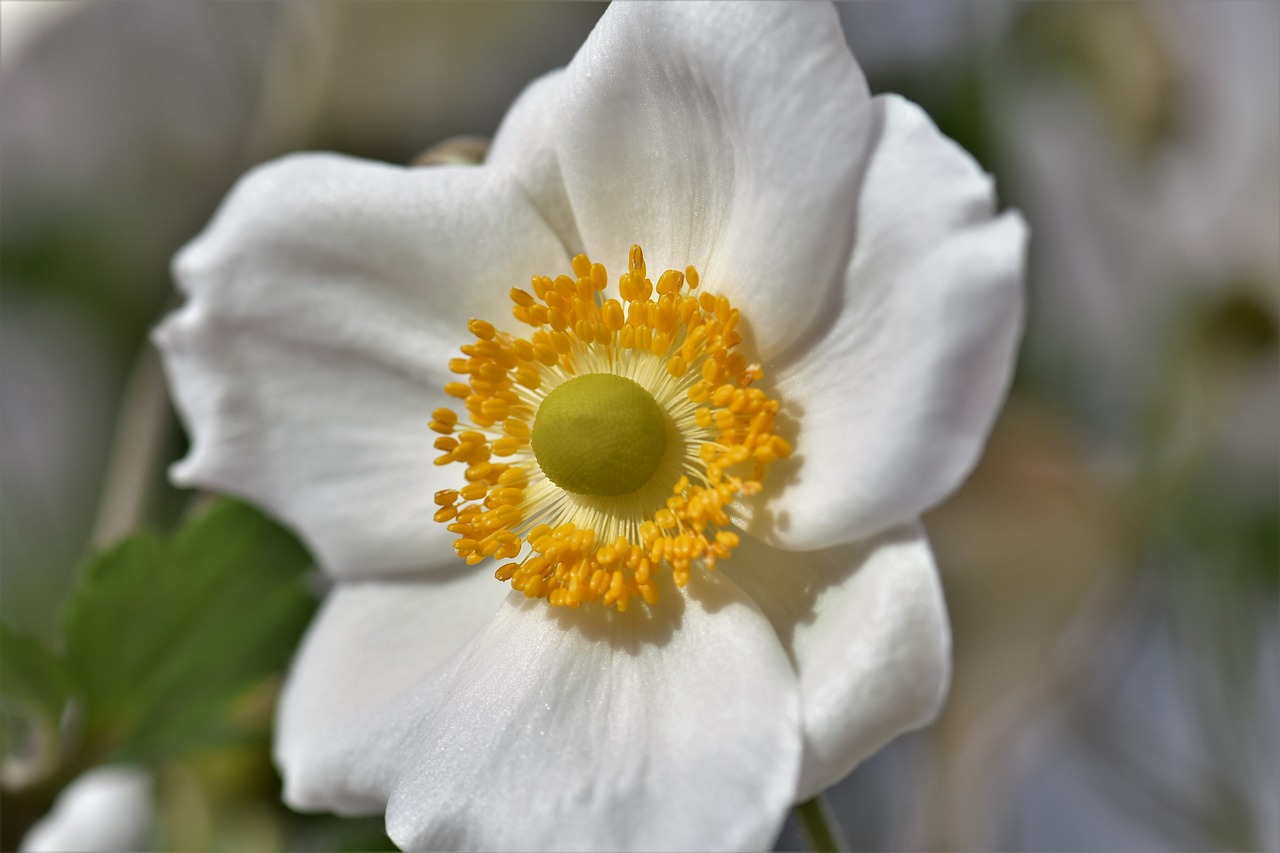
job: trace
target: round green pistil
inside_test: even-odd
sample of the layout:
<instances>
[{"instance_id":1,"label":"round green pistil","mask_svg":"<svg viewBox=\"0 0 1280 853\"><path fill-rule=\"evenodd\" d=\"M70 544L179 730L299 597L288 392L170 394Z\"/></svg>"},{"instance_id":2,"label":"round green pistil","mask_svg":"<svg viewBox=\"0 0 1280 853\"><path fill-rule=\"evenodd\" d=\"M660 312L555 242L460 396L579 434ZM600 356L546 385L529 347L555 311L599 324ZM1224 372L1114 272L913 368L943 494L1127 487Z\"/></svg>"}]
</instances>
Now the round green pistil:
<instances>
[{"instance_id":1,"label":"round green pistil","mask_svg":"<svg viewBox=\"0 0 1280 853\"><path fill-rule=\"evenodd\" d=\"M587 374L570 379L554 389L541 403L533 424L531 442L539 467L556 485L572 493L595 496L616 496L632 493L644 485L656 471L667 444L666 416L652 396L636 382L614 374Z\"/></svg>"}]
</instances>

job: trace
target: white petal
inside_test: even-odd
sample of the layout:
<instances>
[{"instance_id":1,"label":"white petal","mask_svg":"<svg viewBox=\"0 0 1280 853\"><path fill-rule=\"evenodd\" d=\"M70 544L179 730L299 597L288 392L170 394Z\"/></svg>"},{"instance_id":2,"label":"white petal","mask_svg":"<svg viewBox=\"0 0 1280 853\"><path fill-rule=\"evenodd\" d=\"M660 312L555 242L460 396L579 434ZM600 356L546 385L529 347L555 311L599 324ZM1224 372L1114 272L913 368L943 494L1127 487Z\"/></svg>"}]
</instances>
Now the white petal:
<instances>
[{"instance_id":1,"label":"white petal","mask_svg":"<svg viewBox=\"0 0 1280 853\"><path fill-rule=\"evenodd\" d=\"M174 272L191 299L156 331L177 405L193 438L191 452L173 471L175 481L245 496L296 528L327 569L342 576L396 573L452 561L448 531L432 520L434 491L457 484L457 473L433 465L435 435L426 427L434 407L459 402L443 395L448 360L467 339L467 318L508 319L507 290L537 272L568 267L562 248L512 180L499 172L463 167L406 169L330 156L298 155L257 169L240 182L207 230L179 254Z\"/></svg>"},{"instance_id":2,"label":"white petal","mask_svg":"<svg viewBox=\"0 0 1280 853\"><path fill-rule=\"evenodd\" d=\"M526 191L531 202L562 241L566 254L572 256L584 251L564 184L555 142L561 129L556 126L556 120L561 115L565 76L563 71L554 71L531 83L511 107L494 137L486 162L487 167L509 172Z\"/></svg>"},{"instance_id":3,"label":"white petal","mask_svg":"<svg viewBox=\"0 0 1280 853\"><path fill-rule=\"evenodd\" d=\"M616 273L623 271L630 244L641 243L651 272L697 266L709 290L727 294L740 306L762 356L777 354L815 322L826 296L837 287L853 240L856 193L869 131L869 97L865 82L847 47L831 4L786 2L706 3L617 3L610 7L566 71L565 92L555 124L559 161L579 230L589 253Z\"/></svg>"},{"instance_id":4,"label":"white petal","mask_svg":"<svg viewBox=\"0 0 1280 853\"><path fill-rule=\"evenodd\" d=\"M155 809L152 775L142 768L125 765L104 765L87 772L77 778L60 793L50 812L33 825L21 843L21 851L61 853L76 851L135 851L147 848L151 842Z\"/></svg>"},{"instance_id":5,"label":"white petal","mask_svg":"<svg viewBox=\"0 0 1280 853\"><path fill-rule=\"evenodd\" d=\"M730 560L720 563L726 574L750 594L773 623L799 673L805 749L797 800L807 799L847 775L861 761L901 733L925 725L935 717L945 697L950 676L950 632L939 580L927 540L918 524L896 529L871 540L808 553L777 550L746 536Z\"/></svg>"},{"instance_id":6,"label":"white petal","mask_svg":"<svg viewBox=\"0 0 1280 853\"><path fill-rule=\"evenodd\" d=\"M722 578L692 580L686 595L669 586L655 611L638 606L621 615L595 607L567 613L539 601L509 602L458 663L456 677L425 703L416 724L424 737L391 798L387 813L388 833L403 849L590 850L697 850L763 848L771 845L792 800L799 760L799 727L793 670L767 621L743 593Z\"/></svg>"},{"instance_id":7,"label":"white petal","mask_svg":"<svg viewBox=\"0 0 1280 853\"><path fill-rule=\"evenodd\" d=\"M426 581L347 583L337 585L311 626L289 674L279 703L273 755L284 780L284 802L298 810L329 810L344 814L381 813L404 761L419 733L410 727L404 706L425 685L433 684L443 663L478 633L511 590L484 569L463 569L453 576Z\"/></svg>"},{"instance_id":8,"label":"white petal","mask_svg":"<svg viewBox=\"0 0 1280 853\"><path fill-rule=\"evenodd\" d=\"M1022 285L1027 228L1017 213L994 216L992 181L959 146L942 136L921 109L895 96L875 100L882 123L859 202L858 234L841 304L832 309L828 327L799 359L776 372L776 386L795 425L795 457L777 465L770 479L777 489L747 529L785 547L810 550L860 538L915 517L957 488L976 462L1007 389L1022 328Z\"/></svg>"}]
</instances>

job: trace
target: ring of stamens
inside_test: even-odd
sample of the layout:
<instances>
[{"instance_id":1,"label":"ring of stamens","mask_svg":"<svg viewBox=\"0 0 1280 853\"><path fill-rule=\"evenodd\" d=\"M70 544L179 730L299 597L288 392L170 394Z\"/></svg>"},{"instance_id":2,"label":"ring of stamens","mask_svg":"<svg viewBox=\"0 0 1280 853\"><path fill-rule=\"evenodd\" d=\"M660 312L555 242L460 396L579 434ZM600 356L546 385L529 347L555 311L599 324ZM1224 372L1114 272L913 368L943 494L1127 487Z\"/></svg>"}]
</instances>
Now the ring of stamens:
<instances>
[{"instance_id":1,"label":"ring of stamens","mask_svg":"<svg viewBox=\"0 0 1280 853\"><path fill-rule=\"evenodd\" d=\"M696 268L664 271L656 285L648 278L640 246L633 246L615 298L607 297L607 270L582 254L572 259L573 276L534 276L531 291L511 289L514 318L534 329L528 338L515 337L478 318L467 323L475 338L448 367L466 380L448 383L444 390L464 403L466 420L449 408L436 409L429 427L436 432L437 464L464 463L465 486L436 492L436 519L458 536L453 548L470 565L489 557L505 561L494 574L530 597L545 598L551 605L575 607L594 600L624 611L632 597L653 605L658 599L657 572L667 570L681 587L697 563L710 570L739 544L726 510L737 496L758 493L768 464L791 453L790 443L774 432L778 403L752 385L764 372L737 350L739 313L724 296L692 292L700 285ZM646 389L667 415L668 434L662 459L647 483L629 494L606 497L576 494L558 487L540 469L530 446L531 428L542 401L557 387L575 376L604 372L630 379Z\"/></svg>"}]
</instances>

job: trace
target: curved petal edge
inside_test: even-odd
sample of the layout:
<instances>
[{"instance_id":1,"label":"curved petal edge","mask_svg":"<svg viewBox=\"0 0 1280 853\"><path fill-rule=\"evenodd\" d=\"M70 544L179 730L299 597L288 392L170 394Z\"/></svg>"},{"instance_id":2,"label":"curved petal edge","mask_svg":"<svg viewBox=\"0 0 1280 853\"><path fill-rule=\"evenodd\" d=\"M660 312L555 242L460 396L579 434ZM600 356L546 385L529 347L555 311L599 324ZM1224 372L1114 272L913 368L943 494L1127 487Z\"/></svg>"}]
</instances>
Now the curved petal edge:
<instances>
[{"instance_id":1,"label":"curved petal edge","mask_svg":"<svg viewBox=\"0 0 1280 853\"><path fill-rule=\"evenodd\" d=\"M774 382L784 406L779 422L792 421L794 456L774 465L772 496L751 506L742 521L750 532L789 549L817 549L859 539L914 518L949 495L975 466L1009 387L1024 322L1023 283L1028 228L1017 211L995 215L992 181L958 145L942 136L920 108L900 98L876 98L881 124L859 202L858 234L840 301L831 306L828 325L802 354L777 368Z\"/></svg>"}]
</instances>

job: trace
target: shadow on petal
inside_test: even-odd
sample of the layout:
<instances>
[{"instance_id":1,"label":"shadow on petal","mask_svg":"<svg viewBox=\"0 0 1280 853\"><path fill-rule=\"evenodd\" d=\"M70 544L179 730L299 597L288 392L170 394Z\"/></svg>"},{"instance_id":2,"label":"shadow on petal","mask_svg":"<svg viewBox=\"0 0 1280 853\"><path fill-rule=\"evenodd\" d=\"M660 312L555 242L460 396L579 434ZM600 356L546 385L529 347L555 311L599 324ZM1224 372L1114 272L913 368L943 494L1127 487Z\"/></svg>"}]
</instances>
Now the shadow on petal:
<instances>
[{"instance_id":1,"label":"shadow on petal","mask_svg":"<svg viewBox=\"0 0 1280 853\"><path fill-rule=\"evenodd\" d=\"M793 640L799 626L813 624L818 614L818 602L826 590L849 583L879 548L906 545L917 538L916 527L906 526L893 529L874 537L818 551L790 551L773 547L751 536L744 535L732 558L722 564L723 572L756 601L770 619L783 644L794 657Z\"/></svg>"}]
</instances>

